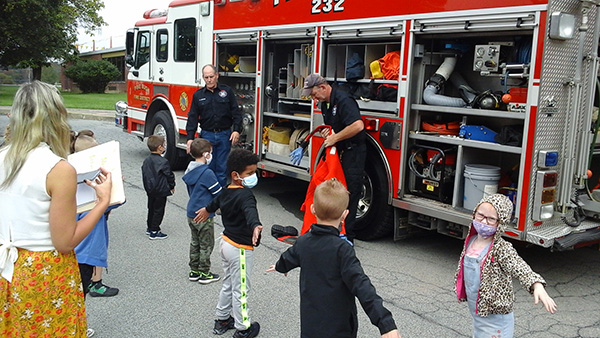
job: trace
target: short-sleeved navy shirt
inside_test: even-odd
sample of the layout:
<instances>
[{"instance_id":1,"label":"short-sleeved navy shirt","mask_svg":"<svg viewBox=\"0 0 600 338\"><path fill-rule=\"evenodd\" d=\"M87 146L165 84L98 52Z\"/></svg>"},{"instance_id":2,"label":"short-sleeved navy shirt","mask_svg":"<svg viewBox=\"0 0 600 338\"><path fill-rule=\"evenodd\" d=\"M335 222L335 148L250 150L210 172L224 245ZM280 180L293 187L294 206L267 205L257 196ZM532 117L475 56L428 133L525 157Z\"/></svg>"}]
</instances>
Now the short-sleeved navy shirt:
<instances>
[{"instance_id":1,"label":"short-sleeved navy shirt","mask_svg":"<svg viewBox=\"0 0 600 338\"><path fill-rule=\"evenodd\" d=\"M335 133L338 133L346 127L358 120L361 120L361 114L357 102L345 92L334 87L332 90L330 98L331 103L323 102L321 104L321 108L324 121L325 124L332 126ZM363 130L351 138L338 142L338 146L342 149L353 144L359 144L365 142L365 132Z\"/></svg>"}]
</instances>

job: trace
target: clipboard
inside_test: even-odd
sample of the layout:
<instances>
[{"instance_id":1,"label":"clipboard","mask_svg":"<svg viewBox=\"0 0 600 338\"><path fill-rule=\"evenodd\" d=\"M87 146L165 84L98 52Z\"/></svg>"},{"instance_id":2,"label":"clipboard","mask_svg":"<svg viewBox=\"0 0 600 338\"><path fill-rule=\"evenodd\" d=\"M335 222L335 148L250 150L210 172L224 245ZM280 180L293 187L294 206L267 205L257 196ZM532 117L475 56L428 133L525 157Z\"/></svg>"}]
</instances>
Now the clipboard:
<instances>
[{"instance_id":1,"label":"clipboard","mask_svg":"<svg viewBox=\"0 0 600 338\"><path fill-rule=\"evenodd\" d=\"M112 182L111 199L109 205L121 204L125 202L125 197L120 156L120 146L118 142L113 140L79 152L74 153L68 156L68 161L75 169L78 174L77 195L76 193L77 205L77 214L91 210L95 206L97 198L94 189L82 181L91 177L102 167L112 173Z\"/></svg>"}]
</instances>

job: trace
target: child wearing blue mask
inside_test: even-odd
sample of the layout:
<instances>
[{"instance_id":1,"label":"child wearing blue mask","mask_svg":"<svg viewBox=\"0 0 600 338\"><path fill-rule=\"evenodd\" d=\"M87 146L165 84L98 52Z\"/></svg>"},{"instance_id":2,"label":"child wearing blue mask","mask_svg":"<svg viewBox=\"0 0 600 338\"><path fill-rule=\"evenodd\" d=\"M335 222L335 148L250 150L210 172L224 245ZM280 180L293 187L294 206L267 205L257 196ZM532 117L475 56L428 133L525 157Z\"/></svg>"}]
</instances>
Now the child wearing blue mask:
<instances>
[{"instance_id":1,"label":"child wearing blue mask","mask_svg":"<svg viewBox=\"0 0 600 338\"><path fill-rule=\"evenodd\" d=\"M191 233L191 237L189 255L189 261L190 271L188 276L190 281L197 281L202 284L209 284L220 280L220 275L210 272L211 263L210 257L214 247L214 214L210 214L206 221L202 222L195 222L196 211L204 207L212 200L221 193L222 189L214 172L208 167L213 157L212 152L212 146L209 141L201 138L195 138L190 145L190 155L195 159L189 163L182 179L185 183L190 198L187 204L186 214Z\"/></svg>"},{"instance_id":2,"label":"child wearing blue mask","mask_svg":"<svg viewBox=\"0 0 600 338\"><path fill-rule=\"evenodd\" d=\"M231 151L227 161L227 170L232 183L218 196L204 208L198 211L194 221L203 222L214 212L220 208L224 230L221 236L220 247L223 269L223 283L216 309L216 318L213 333L219 335L235 328L234 338L251 338L259 335L260 327L259 323L251 321L248 309L248 294L250 290L250 277L253 266L253 250L259 245L261 232L263 227L259 219L256 200L251 190L258 183L257 170L258 156L248 150L237 148Z\"/></svg>"},{"instance_id":3,"label":"child wearing blue mask","mask_svg":"<svg viewBox=\"0 0 600 338\"><path fill-rule=\"evenodd\" d=\"M510 338L514 336L514 316L513 312L514 294L512 287L512 278L518 278L522 286L534 296L534 304L542 303L548 312L553 313L558 309L555 303L545 290L545 280L538 274L532 271L531 267L520 257L512 245L501 237L512 216L513 205L509 198L501 194L486 195L474 209L472 225L466 239L460 258L456 275L455 291L460 302L467 301L469 310L473 318L473 338L492 337Z\"/></svg>"}]
</instances>

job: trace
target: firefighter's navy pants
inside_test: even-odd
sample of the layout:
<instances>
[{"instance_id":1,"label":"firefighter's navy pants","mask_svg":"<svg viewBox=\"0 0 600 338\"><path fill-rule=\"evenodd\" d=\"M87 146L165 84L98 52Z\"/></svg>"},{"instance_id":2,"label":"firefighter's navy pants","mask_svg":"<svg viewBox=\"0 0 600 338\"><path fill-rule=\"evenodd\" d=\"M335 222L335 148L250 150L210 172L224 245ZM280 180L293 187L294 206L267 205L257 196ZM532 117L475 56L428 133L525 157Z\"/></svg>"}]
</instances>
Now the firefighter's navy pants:
<instances>
[{"instance_id":1,"label":"firefighter's navy pants","mask_svg":"<svg viewBox=\"0 0 600 338\"><path fill-rule=\"evenodd\" d=\"M345 222L346 237L351 241L355 239L354 225L356 217L358 203L362 192L362 181L366 158L366 145L364 142L360 144L356 144L346 147L341 154L341 162L345 177L348 190L350 194L349 204L348 208L349 212Z\"/></svg>"}]
</instances>

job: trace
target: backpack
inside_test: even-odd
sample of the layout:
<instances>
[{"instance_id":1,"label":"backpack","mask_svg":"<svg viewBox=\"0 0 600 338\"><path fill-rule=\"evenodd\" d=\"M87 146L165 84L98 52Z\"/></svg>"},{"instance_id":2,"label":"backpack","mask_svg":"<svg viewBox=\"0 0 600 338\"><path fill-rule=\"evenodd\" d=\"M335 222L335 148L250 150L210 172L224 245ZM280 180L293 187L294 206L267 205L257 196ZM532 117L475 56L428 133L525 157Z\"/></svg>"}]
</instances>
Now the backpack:
<instances>
[{"instance_id":1,"label":"backpack","mask_svg":"<svg viewBox=\"0 0 600 338\"><path fill-rule=\"evenodd\" d=\"M364 78L365 72L365 68L363 59L359 55L359 54L355 52L347 59L346 74L346 80L351 81L360 79Z\"/></svg>"}]
</instances>

